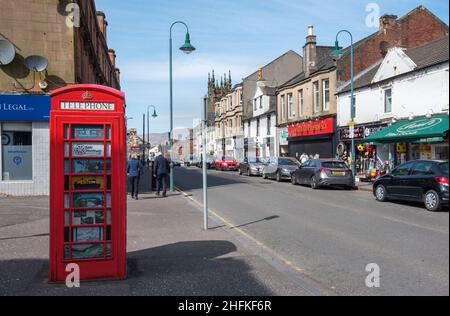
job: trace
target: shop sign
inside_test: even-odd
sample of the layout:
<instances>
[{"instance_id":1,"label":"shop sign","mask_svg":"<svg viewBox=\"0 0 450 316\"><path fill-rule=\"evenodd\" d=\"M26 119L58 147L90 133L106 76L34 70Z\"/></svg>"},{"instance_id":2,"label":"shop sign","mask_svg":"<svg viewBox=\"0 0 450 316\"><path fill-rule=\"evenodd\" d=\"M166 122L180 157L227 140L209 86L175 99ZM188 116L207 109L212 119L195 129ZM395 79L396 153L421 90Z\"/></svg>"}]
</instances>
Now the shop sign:
<instances>
[{"instance_id":1,"label":"shop sign","mask_svg":"<svg viewBox=\"0 0 450 316\"><path fill-rule=\"evenodd\" d=\"M364 126L357 126L353 127L353 136L351 131L352 127L348 127L342 128L339 130L340 138L343 141L352 139L352 135L353 137L353 139L361 139L365 137L365 130Z\"/></svg>"},{"instance_id":2,"label":"shop sign","mask_svg":"<svg viewBox=\"0 0 450 316\"><path fill-rule=\"evenodd\" d=\"M96 111L115 111L115 104L113 103L101 102L61 102L60 105L60 109L63 110L76 110L81 111L79 110L85 111L83 110Z\"/></svg>"},{"instance_id":3,"label":"shop sign","mask_svg":"<svg viewBox=\"0 0 450 316\"><path fill-rule=\"evenodd\" d=\"M382 129L386 127L386 125L376 125L372 126L365 126L365 129L364 134L365 138L369 137L381 131Z\"/></svg>"},{"instance_id":4,"label":"shop sign","mask_svg":"<svg viewBox=\"0 0 450 316\"><path fill-rule=\"evenodd\" d=\"M333 118L326 118L328 119L323 119L316 121L312 121L298 124L288 127L288 133L290 138L296 137L309 136L319 135L326 134L332 134L334 131L333 122Z\"/></svg>"},{"instance_id":5,"label":"shop sign","mask_svg":"<svg viewBox=\"0 0 450 316\"><path fill-rule=\"evenodd\" d=\"M49 121L50 105L50 97L46 95L14 95L0 94L0 121Z\"/></svg>"},{"instance_id":6,"label":"shop sign","mask_svg":"<svg viewBox=\"0 0 450 316\"><path fill-rule=\"evenodd\" d=\"M281 128L280 131L280 145L283 146L288 145L288 141L287 139L289 136L288 129L286 128Z\"/></svg>"}]
</instances>

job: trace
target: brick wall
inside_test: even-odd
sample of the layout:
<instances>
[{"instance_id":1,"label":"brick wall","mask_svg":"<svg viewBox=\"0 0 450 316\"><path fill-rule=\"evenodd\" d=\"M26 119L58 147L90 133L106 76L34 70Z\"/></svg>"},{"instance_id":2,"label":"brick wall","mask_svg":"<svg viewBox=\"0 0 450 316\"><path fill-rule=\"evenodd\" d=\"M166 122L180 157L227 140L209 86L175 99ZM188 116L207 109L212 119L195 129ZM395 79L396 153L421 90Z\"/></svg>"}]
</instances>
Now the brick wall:
<instances>
[{"instance_id":1,"label":"brick wall","mask_svg":"<svg viewBox=\"0 0 450 316\"><path fill-rule=\"evenodd\" d=\"M448 26L446 25L434 15L424 7L419 7L399 19L395 20L395 16L385 16L388 20L384 26L380 22L380 30L367 38L355 43L354 60L355 75L374 63L383 58L382 51L397 45L407 48L413 48L442 37L448 34ZM342 59L338 61L337 65L338 69L338 81L343 82L350 80L350 54L345 54ZM394 19L389 21L390 17Z\"/></svg>"}]
</instances>

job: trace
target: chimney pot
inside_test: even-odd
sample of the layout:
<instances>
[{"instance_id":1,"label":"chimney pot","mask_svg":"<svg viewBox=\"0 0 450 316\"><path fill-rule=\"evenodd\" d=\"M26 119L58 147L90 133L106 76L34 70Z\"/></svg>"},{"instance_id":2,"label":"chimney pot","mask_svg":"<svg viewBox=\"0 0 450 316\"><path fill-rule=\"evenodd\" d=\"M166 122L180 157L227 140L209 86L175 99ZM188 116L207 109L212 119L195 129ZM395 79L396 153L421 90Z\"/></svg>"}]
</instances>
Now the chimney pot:
<instances>
[{"instance_id":1,"label":"chimney pot","mask_svg":"<svg viewBox=\"0 0 450 316\"><path fill-rule=\"evenodd\" d=\"M308 28L308 36L313 36L314 34L314 27L313 25L309 25Z\"/></svg>"}]
</instances>

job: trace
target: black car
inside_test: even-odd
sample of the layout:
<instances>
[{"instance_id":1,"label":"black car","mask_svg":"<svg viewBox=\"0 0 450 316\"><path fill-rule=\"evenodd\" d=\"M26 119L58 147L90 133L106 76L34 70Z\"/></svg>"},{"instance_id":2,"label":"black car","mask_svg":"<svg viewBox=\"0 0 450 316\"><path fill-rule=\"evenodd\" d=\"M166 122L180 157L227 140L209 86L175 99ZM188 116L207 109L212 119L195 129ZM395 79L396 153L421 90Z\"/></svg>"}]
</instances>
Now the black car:
<instances>
[{"instance_id":1,"label":"black car","mask_svg":"<svg viewBox=\"0 0 450 316\"><path fill-rule=\"evenodd\" d=\"M343 187L349 189L355 188L355 183L353 173L345 163L345 162L337 160L311 159L300 166L300 168L293 172L291 179L293 185L301 184L310 185L312 189L318 189L327 186Z\"/></svg>"},{"instance_id":2,"label":"black car","mask_svg":"<svg viewBox=\"0 0 450 316\"><path fill-rule=\"evenodd\" d=\"M373 186L373 191L374 195L378 201L383 202L390 200L400 200L424 203L428 211L436 211L441 210L444 206L448 208L449 198L449 165L448 161L441 161L419 160L405 163L401 165L389 173L377 179Z\"/></svg>"}]
</instances>

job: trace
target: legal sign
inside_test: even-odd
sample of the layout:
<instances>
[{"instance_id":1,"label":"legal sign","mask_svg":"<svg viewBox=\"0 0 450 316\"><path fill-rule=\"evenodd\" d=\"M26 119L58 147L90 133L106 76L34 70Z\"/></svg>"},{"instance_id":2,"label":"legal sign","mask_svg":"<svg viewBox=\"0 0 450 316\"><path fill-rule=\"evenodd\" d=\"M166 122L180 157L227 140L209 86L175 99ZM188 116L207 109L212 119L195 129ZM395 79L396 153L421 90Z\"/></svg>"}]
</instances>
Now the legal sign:
<instances>
[{"instance_id":1,"label":"legal sign","mask_svg":"<svg viewBox=\"0 0 450 316\"><path fill-rule=\"evenodd\" d=\"M50 105L50 97L46 95L39 95L19 94L15 95L9 94L0 94L0 121L49 121Z\"/></svg>"}]
</instances>

